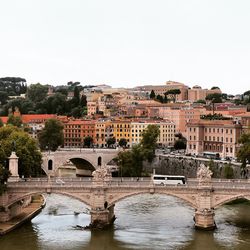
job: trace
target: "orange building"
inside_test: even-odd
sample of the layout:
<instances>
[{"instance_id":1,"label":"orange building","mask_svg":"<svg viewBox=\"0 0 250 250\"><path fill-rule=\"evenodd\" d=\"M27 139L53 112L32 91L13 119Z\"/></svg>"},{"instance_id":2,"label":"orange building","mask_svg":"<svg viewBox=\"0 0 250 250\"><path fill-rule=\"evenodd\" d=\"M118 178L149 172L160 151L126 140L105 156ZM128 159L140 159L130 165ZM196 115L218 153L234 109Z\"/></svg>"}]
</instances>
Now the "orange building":
<instances>
[{"instance_id":1,"label":"orange building","mask_svg":"<svg viewBox=\"0 0 250 250\"><path fill-rule=\"evenodd\" d=\"M71 120L65 123L64 124L64 146L67 147L83 147L84 143L84 138L88 136L92 137L93 139L93 144L95 141L95 120Z\"/></svg>"}]
</instances>

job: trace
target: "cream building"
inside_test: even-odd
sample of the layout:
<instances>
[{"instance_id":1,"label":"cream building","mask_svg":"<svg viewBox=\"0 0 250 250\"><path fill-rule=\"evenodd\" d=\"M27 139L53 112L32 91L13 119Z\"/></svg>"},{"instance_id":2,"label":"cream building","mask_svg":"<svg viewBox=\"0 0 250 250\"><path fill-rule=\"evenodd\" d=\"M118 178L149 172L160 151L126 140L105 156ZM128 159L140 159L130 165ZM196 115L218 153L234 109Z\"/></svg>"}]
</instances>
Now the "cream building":
<instances>
[{"instance_id":1,"label":"cream building","mask_svg":"<svg viewBox=\"0 0 250 250\"><path fill-rule=\"evenodd\" d=\"M142 133L148 126L149 125L158 125L160 130L160 135L157 143L162 146L174 145L175 135L175 125L173 122L169 121L147 121L143 120L141 121L135 121L131 122L131 140L130 140L132 145L140 143L140 142L142 138Z\"/></svg>"}]
</instances>

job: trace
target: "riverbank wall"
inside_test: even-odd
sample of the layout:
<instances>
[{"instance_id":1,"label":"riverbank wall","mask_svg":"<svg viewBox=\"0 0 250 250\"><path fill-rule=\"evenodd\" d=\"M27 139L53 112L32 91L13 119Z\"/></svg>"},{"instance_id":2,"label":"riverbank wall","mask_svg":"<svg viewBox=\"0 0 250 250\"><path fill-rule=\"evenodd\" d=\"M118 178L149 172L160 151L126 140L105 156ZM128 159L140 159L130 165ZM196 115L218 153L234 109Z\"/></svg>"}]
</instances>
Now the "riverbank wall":
<instances>
[{"instance_id":1,"label":"riverbank wall","mask_svg":"<svg viewBox=\"0 0 250 250\"><path fill-rule=\"evenodd\" d=\"M156 174L173 175L183 175L189 178L196 178L197 169L202 163L210 167L213 173L213 178L250 178L250 166L248 165L244 173L241 168L241 163L228 162L217 160L212 160L200 158L181 156L157 155L152 163L144 162L144 168L147 173L153 173L154 168Z\"/></svg>"},{"instance_id":2,"label":"riverbank wall","mask_svg":"<svg viewBox=\"0 0 250 250\"><path fill-rule=\"evenodd\" d=\"M33 196L31 201L27 206L23 207L19 215L17 216L16 216L10 220L5 222L0 222L0 236L4 235L15 229L20 226L26 222L31 220L33 218L38 214L40 213L42 209L45 205L46 204L46 200L44 196L43 195L39 195L37 196Z\"/></svg>"}]
</instances>

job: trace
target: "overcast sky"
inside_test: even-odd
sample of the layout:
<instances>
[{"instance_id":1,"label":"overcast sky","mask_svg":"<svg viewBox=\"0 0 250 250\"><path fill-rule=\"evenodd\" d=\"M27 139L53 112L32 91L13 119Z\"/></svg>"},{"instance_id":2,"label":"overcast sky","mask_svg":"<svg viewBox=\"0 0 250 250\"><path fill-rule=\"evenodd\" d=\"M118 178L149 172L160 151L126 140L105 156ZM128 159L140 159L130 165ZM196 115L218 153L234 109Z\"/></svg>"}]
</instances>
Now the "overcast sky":
<instances>
[{"instance_id":1,"label":"overcast sky","mask_svg":"<svg viewBox=\"0 0 250 250\"><path fill-rule=\"evenodd\" d=\"M223 92L234 94L242 93L250 88L250 0L244 0L5 0L0 0L0 77L11 76L25 77L29 84L34 83L50 84L54 85L65 84L69 81L79 81L83 84L108 84L114 87L130 87L146 84L163 84L169 80L178 81L186 84L191 87L197 84L205 88L219 86Z\"/></svg>"}]
</instances>

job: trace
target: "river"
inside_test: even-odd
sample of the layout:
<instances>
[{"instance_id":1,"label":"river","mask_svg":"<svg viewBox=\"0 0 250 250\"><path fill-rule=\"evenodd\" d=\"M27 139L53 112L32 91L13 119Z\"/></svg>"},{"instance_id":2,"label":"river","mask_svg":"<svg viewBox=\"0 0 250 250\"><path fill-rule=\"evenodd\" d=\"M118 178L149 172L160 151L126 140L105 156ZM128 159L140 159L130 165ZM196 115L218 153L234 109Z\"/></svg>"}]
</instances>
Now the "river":
<instances>
[{"instance_id":1,"label":"river","mask_svg":"<svg viewBox=\"0 0 250 250\"><path fill-rule=\"evenodd\" d=\"M7 250L86 250L121 250L136 249L145 250L168 249L191 250L231 249L244 250L250 249L250 206L246 204L226 205L216 210L216 216L215 218L218 228L212 232L198 231L193 228L193 209L184 203L179 199L173 197L161 195L140 195L131 197L117 203L115 207L115 213L117 218L112 229L105 231L94 231L96 232L78 230L74 228L77 225L88 225L90 221L90 216L87 207L79 201L64 196L52 194L53 195L46 195L47 200L47 204L41 213L30 222L10 233L0 238L0 250ZM74 211L81 212L79 215L74 215Z\"/></svg>"}]
</instances>

